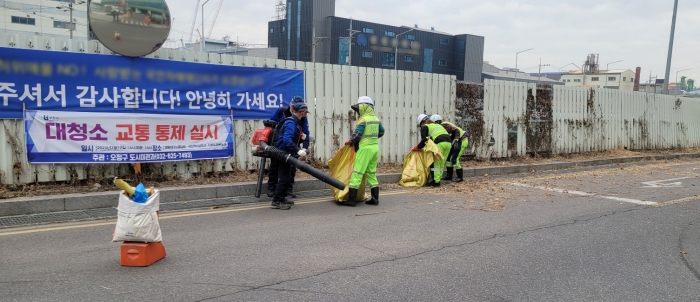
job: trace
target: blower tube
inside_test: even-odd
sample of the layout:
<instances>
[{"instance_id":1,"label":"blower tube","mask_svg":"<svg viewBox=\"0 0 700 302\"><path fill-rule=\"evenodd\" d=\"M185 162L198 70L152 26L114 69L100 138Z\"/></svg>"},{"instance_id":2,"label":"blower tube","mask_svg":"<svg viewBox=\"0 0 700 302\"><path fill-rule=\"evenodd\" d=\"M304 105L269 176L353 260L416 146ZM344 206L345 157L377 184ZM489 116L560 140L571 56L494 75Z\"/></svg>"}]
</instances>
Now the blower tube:
<instances>
[{"instance_id":1,"label":"blower tube","mask_svg":"<svg viewBox=\"0 0 700 302\"><path fill-rule=\"evenodd\" d=\"M320 180L340 190L344 190L346 186L343 182L341 182L301 161L295 158L291 155L273 146L268 146L265 142L261 141L259 146L262 148L266 155L279 161L290 164L294 166L300 170L307 173Z\"/></svg>"}]
</instances>

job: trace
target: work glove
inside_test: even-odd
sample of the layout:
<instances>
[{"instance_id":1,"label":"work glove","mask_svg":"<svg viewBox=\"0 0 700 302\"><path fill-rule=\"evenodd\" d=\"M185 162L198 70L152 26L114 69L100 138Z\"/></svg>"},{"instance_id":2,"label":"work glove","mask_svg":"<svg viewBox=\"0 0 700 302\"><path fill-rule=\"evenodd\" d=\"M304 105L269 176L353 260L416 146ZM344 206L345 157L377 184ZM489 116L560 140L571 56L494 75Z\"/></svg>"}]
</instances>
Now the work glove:
<instances>
[{"instance_id":1,"label":"work glove","mask_svg":"<svg viewBox=\"0 0 700 302\"><path fill-rule=\"evenodd\" d=\"M306 140L307 135L304 133L301 134L301 140L303 140L301 141Z\"/></svg>"},{"instance_id":2,"label":"work glove","mask_svg":"<svg viewBox=\"0 0 700 302\"><path fill-rule=\"evenodd\" d=\"M307 150L305 149L300 149L297 153L297 154L301 159L305 159L307 155Z\"/></svg>"},{"instance_id":3,"label":"work glove","mask_svg":"<svg viewBox=\"0 0 700 302\"><path fill-rule=\"evenodd\" d=\"M420 149L419 150L418 146L414 146L412 150L415 151L419 151Z\"/></svg>"}]
</instances>

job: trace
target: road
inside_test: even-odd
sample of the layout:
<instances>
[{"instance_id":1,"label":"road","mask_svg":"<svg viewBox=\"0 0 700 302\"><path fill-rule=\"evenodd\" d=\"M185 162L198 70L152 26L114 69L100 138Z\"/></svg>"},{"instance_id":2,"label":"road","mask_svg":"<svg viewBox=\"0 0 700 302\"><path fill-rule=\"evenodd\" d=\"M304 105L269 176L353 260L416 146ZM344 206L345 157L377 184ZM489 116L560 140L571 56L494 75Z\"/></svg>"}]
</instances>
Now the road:
<instances>
[{"instance_id":1,"label":"road","mask_svg":"<svg viewBox=\"0 0 700 302\"><path fill-rule=\"evenodd\" d=\"M3 301L490 301L700 301L700 179L700 160L651 162L499 177L486 177L438 189L383 189L379 207L364 205L353 208L339 206L325 198L300 198L290 211L272 210L267 203L215 209L162 213L161 225L167 257L147 268L123 267L119 265L119 244L110 242L115 220L105 220L0 229L0 296Z\"/></svg>"}]
</instances>

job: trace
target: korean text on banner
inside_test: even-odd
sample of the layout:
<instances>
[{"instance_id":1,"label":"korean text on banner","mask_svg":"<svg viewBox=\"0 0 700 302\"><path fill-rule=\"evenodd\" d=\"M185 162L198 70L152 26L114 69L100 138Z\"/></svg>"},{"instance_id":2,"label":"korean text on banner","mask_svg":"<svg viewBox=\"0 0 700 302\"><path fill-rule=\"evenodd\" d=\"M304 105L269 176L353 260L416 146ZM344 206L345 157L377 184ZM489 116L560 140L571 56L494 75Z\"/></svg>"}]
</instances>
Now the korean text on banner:
<instances>
[{"instance_id":1,"label":"korean text on banner","mask_svg":"<svg viewBox=\"0 0 700 302\"><path fill-rule=\"evenodd\" d=\"M22 119L23 104L27 110L169 114L196 115L230 115L232 110L235 120L260 120L269 118L279 107L289 103L294 95L304 96L304 71L272 68L231 66L145 58L131 58L121 56L7 48L0 47L0 119Z\"/></svg>"},{"instance_id":2,"label":"korean text on banner","mask_svg":"<svg viewBox=\"0 0 700 302\"><path fill-rule=\"evenodd\" d=\"M30 163L110 163L153 162L225 158L234 156L233 135L233 125L231 116L207 115L167 115L124 113L96 113L49 111L25 111L25 127L28 159Z\"/></svg>"}]
</instances>

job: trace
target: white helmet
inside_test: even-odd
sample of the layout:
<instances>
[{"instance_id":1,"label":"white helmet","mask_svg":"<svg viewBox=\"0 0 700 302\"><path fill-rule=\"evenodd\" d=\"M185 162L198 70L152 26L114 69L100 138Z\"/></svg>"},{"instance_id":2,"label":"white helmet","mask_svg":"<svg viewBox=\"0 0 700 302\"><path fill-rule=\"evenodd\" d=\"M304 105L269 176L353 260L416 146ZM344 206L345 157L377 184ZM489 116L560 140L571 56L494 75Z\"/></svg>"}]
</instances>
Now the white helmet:
<instances>
[{"instance_id":1,"label":"white helmet","mask_svg":"<svg viewBox=\"0 0 700 302\"><path fill-rule=\"evenodd\" d=\"M420 124L424 121L430 118L425 114L419 114L417 118L417 126L420 127Z\"/></svg>"},{"instance_id":2,"label":"white helmet","mask_svg":"<svg viewBox=\"0 0 700 302\"><path fill-rule=\"evenodd\" d=\"M437 114L433 114L430 118L432 122L442 121L442 117L441 116Z\"/></svg>"},{"instance_id":3,"label":"white helmet","mask_svg":"<svg viewBox=\"0 0 700 302\"><path fill-rule=\"evenodd\" d=\"M373 100L368 96L361 96L360 98L359 96L357 103L359 104L366 103L371 105L374 106Z\"/></svg>"}]
</instances>

